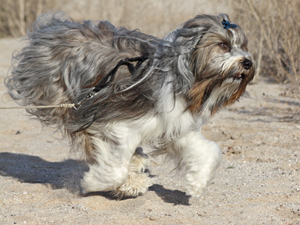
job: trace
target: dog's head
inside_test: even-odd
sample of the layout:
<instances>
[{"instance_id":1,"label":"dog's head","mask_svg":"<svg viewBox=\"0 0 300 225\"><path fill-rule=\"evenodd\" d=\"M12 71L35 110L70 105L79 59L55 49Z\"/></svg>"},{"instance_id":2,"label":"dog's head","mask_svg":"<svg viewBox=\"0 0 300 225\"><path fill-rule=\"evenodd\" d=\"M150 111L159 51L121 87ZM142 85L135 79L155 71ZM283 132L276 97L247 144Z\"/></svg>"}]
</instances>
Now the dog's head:
<instances>
[{"instance_id":1,"label":"dog's head","mask_svg":"<svg viewBox=\"0 0 300 225\"><path fill-rule=\"evenodd\" d=\"M178 45L187 46L191 50L188 57L190 69L192 71L194 80L188 94L189 102L189 110L193 113L208 113L212 115L222 107L234 103L245 91L247 84L254 78L255 68L253 57L248 51L247 45L248 41L243 31L239 25L232 23L226 14L222 14L218 16L204 15L200 15L186 22L171 35L167 36L167 39L173 39Z\"/></svg>"}]
</instances>

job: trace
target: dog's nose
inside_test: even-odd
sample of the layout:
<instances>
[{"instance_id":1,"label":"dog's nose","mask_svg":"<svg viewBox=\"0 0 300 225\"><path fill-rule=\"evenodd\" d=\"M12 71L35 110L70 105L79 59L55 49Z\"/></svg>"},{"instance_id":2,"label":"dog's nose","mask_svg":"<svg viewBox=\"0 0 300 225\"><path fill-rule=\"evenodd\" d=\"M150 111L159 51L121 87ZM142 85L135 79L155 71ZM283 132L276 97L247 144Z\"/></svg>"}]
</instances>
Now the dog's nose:
<instances>
[{"instance_id":1,"label":"dog's nose","mask_svg":"<svg viewBox=\"0 0 300 225\"><path fill-rule=\"evenodd\" d=\"M248 70L252 67L252 63L253 64L251 60L247 59L246 59L242 62L244 69Z\"/></svg>"}]
</instances>

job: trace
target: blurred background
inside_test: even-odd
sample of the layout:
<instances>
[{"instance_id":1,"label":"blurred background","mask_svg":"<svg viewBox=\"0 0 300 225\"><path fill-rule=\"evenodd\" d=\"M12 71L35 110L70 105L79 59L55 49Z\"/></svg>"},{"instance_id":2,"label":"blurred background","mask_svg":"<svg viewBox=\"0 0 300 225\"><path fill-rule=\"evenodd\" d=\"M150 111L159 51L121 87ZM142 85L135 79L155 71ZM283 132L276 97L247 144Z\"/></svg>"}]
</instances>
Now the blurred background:
<instances>
[{"instance_id":1,"label":"blurred background","mask_svg":"<svg viewBox=\"0 0 300 225\"><path fill-rule=\"evenodd\" d=\"M9 37L20 37L26 34L27 27L42 13L51 10L62 10L67 12L75 21L90 20L94 21L103 20L108 20L117 26L125 26L130 29L139 29L143 32L157 36L162 37L183 22L201 13L210 14L228 13L231 20L239 24L244 30L249 40L249 47L250 51L255 57L257 68L256 80L262 78L272 82L285 83L290 83L297 94L300 88L300 64L299 60L300 50L300 41L299 37L300 31L300 0L224 0L220 1L214 0L110 0L60 0L0 0L0 38Z\"/></svg>"}]
</instances>

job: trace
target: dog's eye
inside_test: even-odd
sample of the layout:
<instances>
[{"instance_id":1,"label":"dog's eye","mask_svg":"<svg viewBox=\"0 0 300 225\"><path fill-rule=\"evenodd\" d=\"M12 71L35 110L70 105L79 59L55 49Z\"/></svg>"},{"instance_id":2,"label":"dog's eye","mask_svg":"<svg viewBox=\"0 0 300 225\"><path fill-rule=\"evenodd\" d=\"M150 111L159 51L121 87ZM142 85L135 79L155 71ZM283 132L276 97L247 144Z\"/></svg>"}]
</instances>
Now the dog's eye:
<instances>
[{"instance_id":1,"label":"dog's eye","mask_svg":"<svg viewBox=\"0 0 300 225\"><path fill-rule=\"evenodd\" d=\"M227 44L225 43L220 43L219 45L221 49L228 51L229 51L229 48Z\"/></svg>"}]
</instances>

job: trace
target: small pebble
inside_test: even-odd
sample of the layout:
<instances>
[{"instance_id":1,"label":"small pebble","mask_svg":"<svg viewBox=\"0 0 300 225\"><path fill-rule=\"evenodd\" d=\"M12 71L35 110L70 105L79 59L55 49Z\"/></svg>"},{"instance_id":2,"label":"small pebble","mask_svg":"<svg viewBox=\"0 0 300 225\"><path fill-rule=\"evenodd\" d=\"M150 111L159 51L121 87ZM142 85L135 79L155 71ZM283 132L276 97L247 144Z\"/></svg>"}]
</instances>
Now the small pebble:
<instances>
[{"instance_id":1,"label":"small pebble","mask_svg":"<svg viewBox=\"0 0 300 225\"><path fill-rule=\"evenodd\" d=\"M149 219L152 221L154 221L158 219L158 218L154 216L150 216Z\"/></svg>"}]
</instances>

